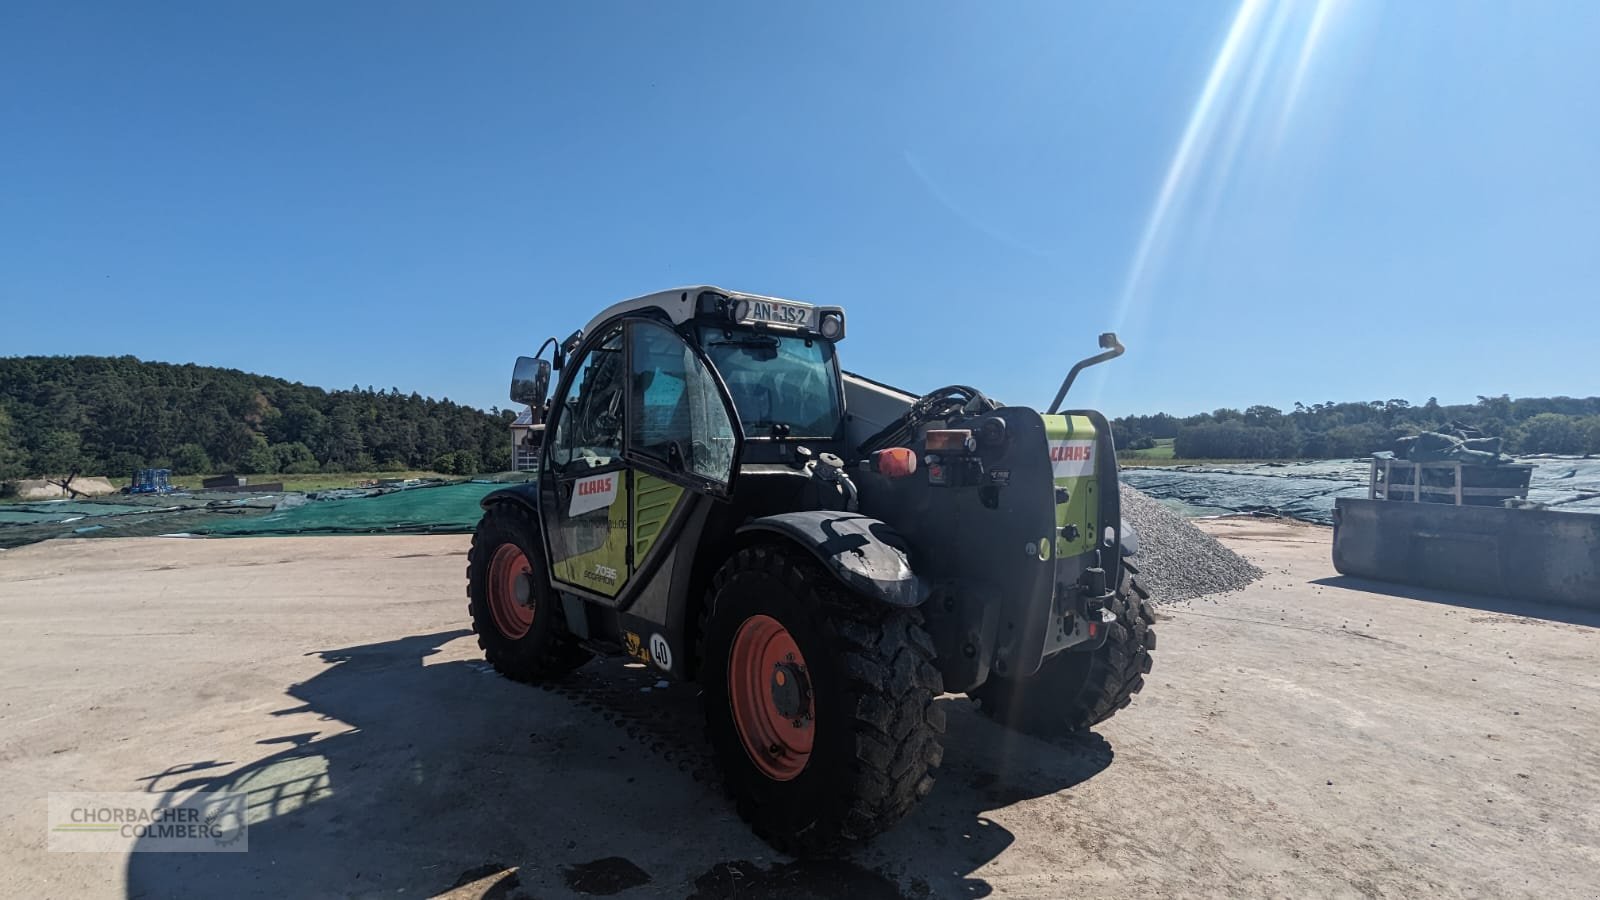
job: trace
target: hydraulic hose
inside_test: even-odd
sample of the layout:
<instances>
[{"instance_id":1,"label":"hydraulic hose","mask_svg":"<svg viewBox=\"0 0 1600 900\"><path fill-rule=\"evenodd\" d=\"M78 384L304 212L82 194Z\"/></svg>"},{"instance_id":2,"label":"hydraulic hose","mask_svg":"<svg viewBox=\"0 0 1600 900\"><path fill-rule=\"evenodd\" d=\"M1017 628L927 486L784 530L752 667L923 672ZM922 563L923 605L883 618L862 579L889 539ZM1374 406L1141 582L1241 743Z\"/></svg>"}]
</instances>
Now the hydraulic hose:
<instances>
[{"instance_id":1,"label":"hydraulic hose","mask_svg":"<svg viewBox=\"0 0 1600 900\"><path fill-rule=\"evenodd\" d=\"M974 388L964 385L949 385L928 393L914 402L908 410L878 433L868 438L857 449L862 456L867 456L878 450L910 443L921 425L937 419L947 419L978 400L987 407L993 407L988 398Z\"/></svg>"}]
</instances>

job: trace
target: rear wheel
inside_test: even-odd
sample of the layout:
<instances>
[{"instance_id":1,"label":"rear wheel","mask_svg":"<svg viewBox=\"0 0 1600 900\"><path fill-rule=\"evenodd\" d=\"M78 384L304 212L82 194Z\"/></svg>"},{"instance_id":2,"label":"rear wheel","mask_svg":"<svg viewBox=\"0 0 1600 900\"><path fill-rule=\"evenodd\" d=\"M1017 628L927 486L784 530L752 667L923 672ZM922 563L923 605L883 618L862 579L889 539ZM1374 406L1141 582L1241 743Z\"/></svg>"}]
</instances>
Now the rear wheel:
<instances>
[{"instance_id":1,"label":"rear wheel","mask_svg":"<svg viewBox=\"0 0 1600 900\"><path fill-rule=\"evenodd\" d=\"M721 568L712 585L701 677L709 736L738 810L758 834L779 850L797 855L817 855L872 837L897 823L933 786L933 773L941 761L945 715L934 699L943 691L931 641L916 610L893 609L845 591L805 553L776 545L761 545L740 551Z\"/></svg>"},{"instance_id":2,"label":"rear wheel","mask_svg":"<svg viewBox=\"0 0 1600 900\"><path fill-rule=\"evenodd\" d=\"M1102 722L1130 704L1133 695L1140 691L1152 666L1151 651L1155 649L1154 618L1147 601L1149 595L1135 581L1130 567L1125 565L1122 585L1109 604L1116 616L1101 647L1089 652L1063 652L1045 661L1036 674L1020 680L992 677L973 693L986 715L1018 730L1041 735L1059 735L1082 731Z\"/></svg>"},{"instance_id":3,"label":"rear wheel","mask_svg":"<svg viewBox=\"0 0 1600 900\"><path fill-rule=\"evenodd\" d=\"M488 660L499 673L517 681L535 681L565 674L586 662L591 655L578 646L569 632L545 573L537 537L538 525L531 513L516 504L500 503L487 510L476 528L468 558L468 608L480 647Z\"/></svg>"}]
</instances>

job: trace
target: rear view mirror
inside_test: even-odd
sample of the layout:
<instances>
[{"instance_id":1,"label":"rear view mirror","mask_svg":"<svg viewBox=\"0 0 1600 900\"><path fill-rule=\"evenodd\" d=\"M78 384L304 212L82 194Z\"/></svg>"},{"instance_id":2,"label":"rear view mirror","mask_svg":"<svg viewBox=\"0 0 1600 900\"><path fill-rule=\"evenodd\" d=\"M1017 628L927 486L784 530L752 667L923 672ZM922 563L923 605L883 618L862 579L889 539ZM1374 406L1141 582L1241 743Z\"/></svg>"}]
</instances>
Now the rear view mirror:
<instances>
[{"instance_id":1,"label":"rear view mirror","mask_svg":"<svg viewBox=\"0 0 1600 900\"><path fill-rule=\"evenodd\" d=\"M518 357L513 372L510 391L510 398L513 402L529 406L537 413L542 412L548 392L551 367L548 360L525 357Z\"/></svg>"}]
</instances>

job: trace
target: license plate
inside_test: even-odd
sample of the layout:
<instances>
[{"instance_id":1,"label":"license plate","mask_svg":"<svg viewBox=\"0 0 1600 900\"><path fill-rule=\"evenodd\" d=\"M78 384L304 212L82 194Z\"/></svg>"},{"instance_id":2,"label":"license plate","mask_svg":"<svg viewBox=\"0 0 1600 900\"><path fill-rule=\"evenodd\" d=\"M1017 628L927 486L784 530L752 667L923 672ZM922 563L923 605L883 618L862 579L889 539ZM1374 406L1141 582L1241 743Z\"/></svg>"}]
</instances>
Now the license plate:
<instances>
[{"instance_id":1,"label":"license plate","mask_svg":"<svg viewBox=\"0 0 1600 900\"><path fill-rule=\"evenodd\" d=\"M756 299L744 300L744 307L740 322L750 324L773 324L802 329L812 328L814 308L807 305Z\"/></svg>"}]
</instances>

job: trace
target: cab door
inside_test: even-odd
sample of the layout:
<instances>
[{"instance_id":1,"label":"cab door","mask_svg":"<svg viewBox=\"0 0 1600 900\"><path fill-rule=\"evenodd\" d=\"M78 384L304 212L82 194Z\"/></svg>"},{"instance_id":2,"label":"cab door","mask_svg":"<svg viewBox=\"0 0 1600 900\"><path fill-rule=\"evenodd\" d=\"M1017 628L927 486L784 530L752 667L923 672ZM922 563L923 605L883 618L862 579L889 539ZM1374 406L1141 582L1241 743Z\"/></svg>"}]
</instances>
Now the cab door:
<instances>
[{"instance_id":1,"label":"cab door","mask_svg":"<svg viewBox=\"0 0 1600 900\"><path fill-rule=\"evenodd\" d=\"M553 580L609 598L617 597L626 584L629 513L627 465L623 457L627 378L624 327L620 323L602 330L574 353L562 394L552 406L553 423L548 427L543 464L541 505Z\"/></svg>"},{"instance_id":2,"label":"cab door","mask_svg":"<svg viewBox=\"0 0 1600 900\"><path fill-rule=\"evenodd\" d=\"M575 369L561 399L555 404L544 459L542 509L553 580L616 604L624 602L632 575L643 566L666 522L687 491L722 498L730 496L742 447L742 432L729 393L701 351L673 329L653 319L632 318L604 326L572 356Z\"/></svg>"}]
</instances>

